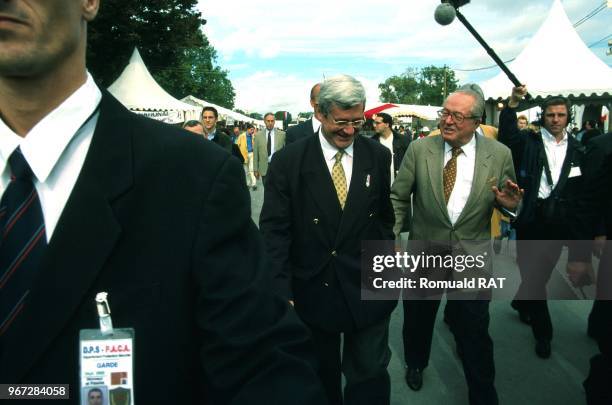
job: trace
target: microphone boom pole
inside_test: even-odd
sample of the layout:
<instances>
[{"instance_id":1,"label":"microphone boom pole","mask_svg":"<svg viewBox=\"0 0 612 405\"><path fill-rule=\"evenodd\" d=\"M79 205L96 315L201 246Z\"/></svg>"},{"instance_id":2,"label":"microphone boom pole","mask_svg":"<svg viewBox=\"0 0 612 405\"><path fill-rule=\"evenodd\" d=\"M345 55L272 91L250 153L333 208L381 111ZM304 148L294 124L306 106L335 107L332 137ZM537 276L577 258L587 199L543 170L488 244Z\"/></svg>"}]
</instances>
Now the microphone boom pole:
<instances>
[{"instance_id":1,"label":"microphone boom pole","mask_svg":"<svg viewBox=\"0 0 612 405\"><path fill-rule=\"evenodd\" d=\"M458 9L456 9L456 16L463 24L468 30L483 47L507 76L512 83L517 87L522 85L516 77L508 68L505 64L498 56L495 52L485 41L479 34L472 26ZM526 101L531 98L528 93L525 97Z\"/></svg>"},{"instance_id":2,"label":"microphone boom pole","mask_svg":"<svg viewBox=\"0 0 612 405\"><path fill-rule=\"evenodd\" d=\"M469 2L470 1L447 0L442 0L443 4L439 6L440 10L446 2L451 14L449 19L448 10L444 10L443 15L436 15L436 20L441 24L445 25L451 23L454 14L481 45L506 75L511 82L517 87L522 85L513 73L509 69L506 65L498 56L495 52L485 41L467 20L459 10L459 7ZM533 98L527 93L524 98L528 101ZM439 20L438 17L445 17L444 20Z\"/></svg>"}]
</instances>

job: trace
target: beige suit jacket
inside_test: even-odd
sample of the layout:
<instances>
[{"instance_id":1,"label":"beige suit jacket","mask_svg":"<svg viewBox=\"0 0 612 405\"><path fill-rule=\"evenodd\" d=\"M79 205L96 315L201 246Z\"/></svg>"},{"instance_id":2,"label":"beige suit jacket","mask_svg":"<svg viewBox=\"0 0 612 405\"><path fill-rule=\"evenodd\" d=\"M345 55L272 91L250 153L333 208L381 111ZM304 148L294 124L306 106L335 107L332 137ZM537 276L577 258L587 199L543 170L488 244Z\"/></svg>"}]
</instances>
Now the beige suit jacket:
<instances>
[{"instance_id":1,"label":"beige suit jacket","mask_svg":"<svg viewBox=\"0 0 612 405\"><path fill-rule=\"evenodd\" d=\"M267 143L267 128L256 132L254 140L253 151L253 157L254 161L253 166L253 170L257 172L262 176L267 175L268 166ZM275 128L274 131L274 154L285 146L285 132Z\"/></svg>"},{"instance_id":2,"label":"beige suit jacket","mask_svg":"<svg viewBox=\"0 0 612 405\"><path fill-rule=\"evenodd\" d=\"M410 221L410 240L490 240L490 222L495 200L491 187L495 185L501 189L507 178L515 181L515 174L510 150L500 142L477 135L475 171L470 195L462 212L455 224L451 224L443 194L443 167L444 139L438 136L424 138L411 143L396 178L391 191L391 198L397 220L394 229L396 236L406 220ZM414 205L412 208L411 197ZM411 208L413 212L410 216Z\"/></svg>"}]
</instances>

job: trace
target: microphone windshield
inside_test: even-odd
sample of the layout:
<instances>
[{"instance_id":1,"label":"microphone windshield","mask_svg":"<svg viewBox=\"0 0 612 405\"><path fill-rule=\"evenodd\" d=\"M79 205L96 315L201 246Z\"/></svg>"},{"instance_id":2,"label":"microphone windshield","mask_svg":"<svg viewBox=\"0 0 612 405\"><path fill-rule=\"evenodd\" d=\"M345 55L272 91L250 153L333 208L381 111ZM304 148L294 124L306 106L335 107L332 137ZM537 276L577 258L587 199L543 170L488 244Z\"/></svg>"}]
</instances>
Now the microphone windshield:
<instances>
[{"instance_id":1,"label":"microphone windshield","mask_svg":"<svg viewBox=\"0 0 612 405\"><path fill-rule=\"evenodd\" d=\"M441 25L448 25L452 23L456 15L455 8L451 4L447 3L443 3L438 5L435 11L434 17L436 21Z\"/></svg>"}]
</instances>

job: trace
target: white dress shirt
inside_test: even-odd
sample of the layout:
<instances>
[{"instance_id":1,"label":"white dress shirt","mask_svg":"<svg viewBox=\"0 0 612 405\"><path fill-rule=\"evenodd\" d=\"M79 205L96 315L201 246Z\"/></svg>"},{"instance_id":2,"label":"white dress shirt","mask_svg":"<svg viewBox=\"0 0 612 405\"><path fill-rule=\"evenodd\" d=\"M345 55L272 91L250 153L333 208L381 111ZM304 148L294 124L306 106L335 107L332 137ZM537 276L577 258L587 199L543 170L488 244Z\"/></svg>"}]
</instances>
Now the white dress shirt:
<instances>
[{"instance_id":1,"label":"white dress shirt","mask_svg":"<svg viewBox=\"0 0 612 405\"><path fill-rule=\"evenodd\" d=\"M469 143L461 147L462 153L457 156L457 173L455 183L447 204L447 211L452 224L455 224L465 206L471 191L475 168L476 144L476 140L477 134L474 134ZM445 142L443 168L452 156L452 147Z\"/></svg>"},{"instance_id":2,"label":"white dress shirt","mask_svg":"<svg viewBox=\"0 0 612 405\"><path fill-rule=\"evenodd\" d=\"M319 122L314 115L314 113L311 119L311 120L313 131L313 133L318 133L321 126L320 120Z\"/></svg>"},{"instance_id":3,"label":"white dress shirt","mask_svg":"<svg viewBox=\"0 0 612 405\"><path fill-rule=\"evenodd\" d=\"M319 139L322 149L323 153L330 175L332 175L332 170L335 163L335 156L339 149L328 142L323 135L321 131L319 131ZM347 184L347 192L349 189L352 175L353 155L353 144L344 149L345 153L342 155L341 162L344 172Z\"/></svg>"},{"instance_id":4,"label":"white dress shirt","mask_svg":"<svg viewBox=\"0 0 612 405\"><path fill-rule=\"evenodd\" d=\"M563 137L561 141L557 143L556 138L544 128L542 128L541 132L547 160L550 168L553 185L552 189L549 185L547 180L545 167L542 172L538 194L538 198L549 198L553 188L557 185L561 172L562 167L567 153L568 141L567 132L563 130Z\"/></svg>"},{"instance_id":5,"label":"white dress shirt","mask_svg":"<svg viewBox=\"0 0 612 405\"><path fill-rule=\"evenodd\" d=\"M268 158L268 162L270 162L272 157L275 152L275 129L272 129L270 133L270 155ZM266 129L265 127L266 145L267 145L268 134L270 130Z\"/></svg>"},{"instance_id":6,"label":"white dress shirt","mask_svg":"<svg viewBox=\"0 0 612 405\"><path fill-rule=\"evenodd\" d=\"M96 110L103 96L88 72L86 82L78 89L32 128L25 137L20 137L0 119L0 194L4 193L10 181L10 170L8 159L14 150L19 146L34 175L33 182L39 196L46 228L46 237L48 243L75 184L88 151L99 114Z\"/></svg>"},{"instance_id":7,"label":"white dress shirt","mask_svg":"<svg viewBox=\"0 0 612 405\"><path fill-rule=\"evenodd\" d=\"M385 146L390 152L392 157L390 165L391 182L391 186L394 182L395 174L393 156L393 134L390 134L388 138L386 139L381 135L379 138L381 144Z\"/></svg>"}]
</instances>

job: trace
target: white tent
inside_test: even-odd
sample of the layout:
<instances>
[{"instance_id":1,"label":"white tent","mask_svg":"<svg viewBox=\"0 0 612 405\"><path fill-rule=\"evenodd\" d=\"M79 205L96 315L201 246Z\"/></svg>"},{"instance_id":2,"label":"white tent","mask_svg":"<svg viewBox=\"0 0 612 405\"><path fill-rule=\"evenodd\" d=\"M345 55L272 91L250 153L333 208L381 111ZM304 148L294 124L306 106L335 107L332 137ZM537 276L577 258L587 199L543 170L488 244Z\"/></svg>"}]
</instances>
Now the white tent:
<instances>
[{"instance_id":1,"label":"white tent","mask_svg":"<svg viewBox=\"0 0 612 405\"><path fill-rule=\"evenodd\" d=\"M523 50L508 67L522 83L526 84L529 92L537 101L549 96L567 96L576 104L598 100L605 104L612 101L612 70L587 47L576 32L568 18L559 0L555 0L547 17L540 28ZM488 113L493 112L491 102L509 97L513 85L502 71L498 75L482 83L481 87L489 102Z\"/></svg>"},{"instance_id":2,"label":"white tent","mask_svg":"<svg viewBox=\"0 0 612 405\"><path fill-rule=\"evenodd\" d=\"M239 121L257 124L258 126L263 126L263 121L254 119L250 117L234 111L204 100L197 98L192 95L183 98L181 101L187 103L191 105L198 106L202 108L208 106L214 107L217 111L219 115L221 120L228 120L228 118L234 121Z\"/></svg>"},{"instance_id":3,"label":"white tent","mask_svg":"<svg viewBox=\"0 0 612 405\"><path fill-rule=\"evenodd\" d=\"M137 113L168 123L181 123L188 120L199 118L202 108L185 103L174 98L161 87L150 74L143 61L136 47L128 64L118 79L108 89L124 106Z\"/></svg>"}]
</instances>

